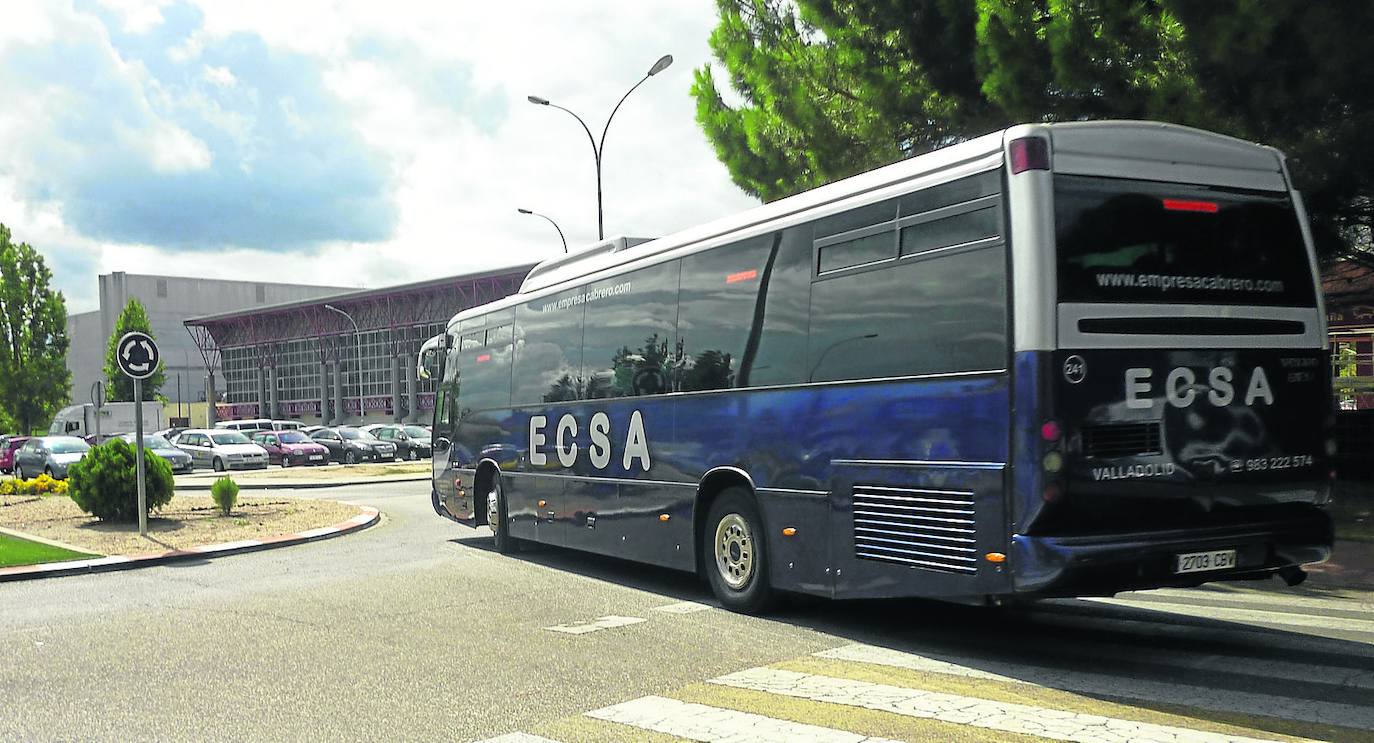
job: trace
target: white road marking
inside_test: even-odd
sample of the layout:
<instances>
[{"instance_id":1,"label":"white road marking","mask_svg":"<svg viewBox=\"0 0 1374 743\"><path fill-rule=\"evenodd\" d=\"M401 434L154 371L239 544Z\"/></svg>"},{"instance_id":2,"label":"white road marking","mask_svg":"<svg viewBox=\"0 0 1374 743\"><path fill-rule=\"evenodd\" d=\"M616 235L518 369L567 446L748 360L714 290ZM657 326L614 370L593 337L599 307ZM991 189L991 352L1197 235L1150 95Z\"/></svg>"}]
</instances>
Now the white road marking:
<instances>
[{"instance_id":1,"label":"white road marking","mask_svg":"<svg viewBox=\"0 0 1374 743\"><path fill-rule=\"evenodd\" d=\"M868 645L856 644L816 653L818 657L896 667L922 672L939 673L986 680L1032 685L1091 695L1164 702L1215 711L1232 712L1374 730L1374 709L1353 705L1216 688L1142 679L1108 674L1057 669L1011 662L944 656L945 660ZM1199 677L1198 681L1205 685L1206 677Z\"/></svg>"},{"instance_id":2,"label":"white road marking","mask_svg":"<svg viewBox=\"0 0 1374 743\"><path fill-rule=\"evenodd\" d=\"M543 629L556 632L577 635L608 629L631 625L648 621L642 618L608 615L586 623L569 623L547 627Z\"/></svg>"},{"instance_id":3,"label":"white road marking","mask_svg":"<svg viewBox=\"0 0 1374 743\"><path fill-rule=\"evenodd\" d=\"M710 605L691 601L683 601L676 603L655 607L651 611L661 612L667 614L685 614L698 612L708 610L712 608Z\"/></svg>"},{"instance_id":4,"label":"white road marking","mask_svg":"<svg viewBox=\"0 0 1374 743\"><path fill-rule=\"evenodd\" d=\"M710 683L788 696L982 728L1081 743L1123 743L1138 741L1151 741L1159 743L1251 743L1262 739L1225 735L1189 729L982 699L768 668L756 668L712 679Z\"/></svg>"},{"instance_id":5,"label":"white road marking","mask_svg":"<svg viewBox=\"0 0 1374 743\"><path fill-rule=\"evenodd\" d=\"M623 724L707 743L772 743L780 741L791 743L899 743L894 741L818 726L776 719L756 714L714 707L655 696L650 696L584 713L589 717Z\"/></svg>"},{"instance_id":6,"label":"white road marking","mask_svg":"<svg viewBox=\"0 0 1374 743\"><path fill-rule=\"evenodd\" d=\"M1275 609L1245 609L1164 602L1153 600L1137 600L1117 598L1085 598L1080 600L1110 605L1157 611L1209 619L1257 624L1362 632L1374 634L1374 620L1358 619L1343 617L1324 617L1308 614L1294 614Z\"/></svg>"},{"instance_id":7,"label":"white road marking","mask_svg":"<svg viewBox=\"0 0 1374 743\"><path fill-rule=\"evenodd\" d=\"M476 742L478 743L560 743L545 737L519 732L514 732Z\"/></svg>"}]
</instances>

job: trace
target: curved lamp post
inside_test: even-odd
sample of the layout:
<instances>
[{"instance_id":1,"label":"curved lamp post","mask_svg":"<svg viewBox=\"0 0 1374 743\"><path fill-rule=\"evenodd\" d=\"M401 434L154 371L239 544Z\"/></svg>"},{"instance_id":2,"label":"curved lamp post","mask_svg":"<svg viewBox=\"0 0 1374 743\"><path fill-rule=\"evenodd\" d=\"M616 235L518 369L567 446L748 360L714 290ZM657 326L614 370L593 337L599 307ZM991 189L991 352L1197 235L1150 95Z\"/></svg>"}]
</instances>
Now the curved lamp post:
<instances>
[{"instance_id":1,"label":"curved lamp post","mask_svg":"<svg viewBox=\"0 0 1374 743\"><path fill-rule=\"evenodd\" d=\"M566 239L561 229L553 219L545 215L522 208L518 208L517 211L522 214L537 216L547 220L557 231L562 241L564 252L568 254L568 247Z\"/></svg>"},{"instance_id":2,"label":"curved lamp post","mask_svg":"<svg viewBox=\"0 0 1374 743\"><path fill-rule=\"evenodd\" d=\"M359 405L359 421L364 420L364 407L363 372L362 368L363 362L360 333L357 323L350 314L329 304L324 304L324 308L344 316L354 327L357 356L357 381Z\"/></svg>"},{"instance_id":3,"label":"curved lamp post","mask_svg":"<svg viewBox=\"0 0 1374 743\"><path fill-rule=\"evenodd\" d=\"M607 120L599 142L595 138L587 125L577 114L566 108L552 103L548 99L533 95L527 96L527 100L533 104L552 107L564 111L575 118L587 134L593 150L596 170L597 187L598 239L604 239L604 217L602 199L602 179L601 168L605 137L613 117L628 96L644 82L670 66L673 60L672 55L664 55L658 59L642 78L629 89L615 106Z\"/></svg>"}]
</instances>

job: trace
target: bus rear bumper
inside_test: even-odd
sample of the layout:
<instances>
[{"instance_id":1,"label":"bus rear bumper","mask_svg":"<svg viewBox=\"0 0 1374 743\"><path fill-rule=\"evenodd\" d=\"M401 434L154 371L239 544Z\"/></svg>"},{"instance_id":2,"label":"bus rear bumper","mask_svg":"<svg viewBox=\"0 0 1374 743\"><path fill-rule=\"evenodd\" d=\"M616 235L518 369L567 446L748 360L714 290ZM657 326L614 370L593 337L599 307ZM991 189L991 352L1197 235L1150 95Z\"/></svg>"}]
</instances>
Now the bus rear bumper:
<instances>
[{"instance_id":1,"label":"bus rear bumper","mask_svg":"<svg viewBox=\"0 0 1374 743\"><path fill-rule=\"evenodd\" d=\"M1123 591L1167 587L1186 587L1219 580L1265 579L1284 569L1324 561L1330 557L1333 539L1332 523L1325 511L1314 511L1300 519L1202 529L1142 533L1080 536L1039 536L1013 535L1009 561L1013 575L1013 592L1038 597L1108 595ZM1223 570L1176 574L1177 555L1236 549L1236 567Z\"/></svg>"}]
</instances>

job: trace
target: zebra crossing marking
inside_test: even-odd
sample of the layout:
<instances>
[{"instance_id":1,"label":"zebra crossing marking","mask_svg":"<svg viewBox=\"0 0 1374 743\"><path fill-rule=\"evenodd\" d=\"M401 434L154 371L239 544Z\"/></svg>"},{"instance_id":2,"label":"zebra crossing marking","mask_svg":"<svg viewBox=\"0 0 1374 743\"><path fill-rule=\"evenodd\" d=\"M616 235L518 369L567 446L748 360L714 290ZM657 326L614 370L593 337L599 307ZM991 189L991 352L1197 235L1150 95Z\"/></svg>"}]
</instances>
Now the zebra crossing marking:
<instances>
[{"instance_id":1,"label":"zebra crossing marking","mask_svg":"<svg viewBox=\"0 0 1374 743\"><path fill-rule=\"evenodd\" d=\"M1024 734L1077 743L1126 743L1130 741L1154 741L1158 743L1250 743L1275 740L1221 734L1026 705L999 702L977 698L769 668L756 668L712 679L710 683L804 699L888 712L916 718L930 719L1005 732Z\"/></svg>"},{"instance_id":2,"label":"zebra crossing marking","mask_svg":"<svg viewBox=\"0 0 1374 743\"><path fill-rule=\"evenodd\" d=\"M1168 703L1219 712L1233 712L1289 720L1374 730L1374 709L1346 704L1143 679L1099 673L1050 668L1030 664L967 658L942 654L943 659L861 644L854 644L815 653L815 657L901 668L921 672L939 673L977 679L1038 686L1071 692Z\"/></svg>"},{"instance_id":3,"label":"zebra crossing marking","mask_svg":"<svg viewBox=\"0 0 1374 743\"><path fill-rule=\"evenodd\" d=\"M777 741L792 743L902 743L836 729L777 719L757 714L693 703L657 696L647 696L638 699L587 712L585 716L677 736L704 743L769 743Z\"/></svg>"}]
</instances>

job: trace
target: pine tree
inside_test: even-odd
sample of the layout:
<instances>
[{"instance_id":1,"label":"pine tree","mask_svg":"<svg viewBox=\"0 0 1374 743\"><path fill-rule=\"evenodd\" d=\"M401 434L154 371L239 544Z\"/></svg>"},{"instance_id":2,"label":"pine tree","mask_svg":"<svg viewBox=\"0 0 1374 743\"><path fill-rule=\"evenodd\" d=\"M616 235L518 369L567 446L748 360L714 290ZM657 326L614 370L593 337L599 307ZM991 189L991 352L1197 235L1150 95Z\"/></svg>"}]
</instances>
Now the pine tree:
<instances>
[{"instance_id":1,"label":"pine tree","mask_svg":"<svg viewBox=\"0 0 1374 743\"><path fill-rule=\"evenodd\" d=\"M719 65L699 68L693 88L699 122L737 185L768 201L1015 123L1113 118L1161 120L1199 127L1278 147L1288 154L1295 181L1305 195L1321 255L1353 255L1374 262L1369 235L1374 223L1374 95L1374 66L1366 62L1368 39L1374 38L1374 3L1259 3L1236 0L804 0L717 0L720 20L709 41Z\"/></svg>"},{"instance_id":2,"label":"pine tree","mask_svg":"<svg viewBox=\"0 0 1374 743\"><path fill-rule=\"evenodd\" d=\"M153 333L144 307L137 298L131 298L119 316L114 330L108 342L104 372L107 380L106 397L110 402L121 401L130 402L134 400L133 381L120 370L116 360L118 340L130 331L142 331L157 340ZM142 396L145 401L157 400L161 388L165 382L165 362L159 361L158 367L152 376L142 380Z\"/></svg>"}]
</instances>

